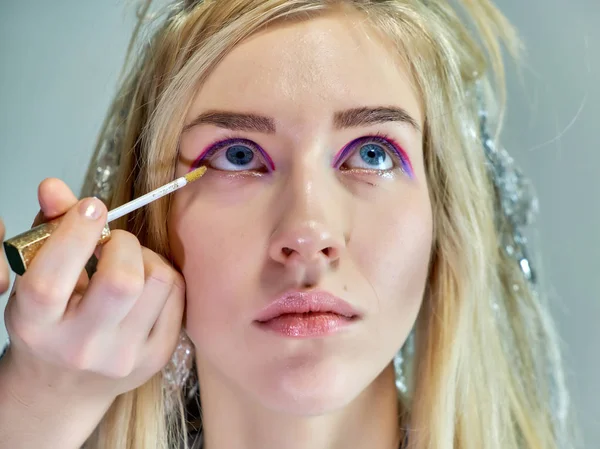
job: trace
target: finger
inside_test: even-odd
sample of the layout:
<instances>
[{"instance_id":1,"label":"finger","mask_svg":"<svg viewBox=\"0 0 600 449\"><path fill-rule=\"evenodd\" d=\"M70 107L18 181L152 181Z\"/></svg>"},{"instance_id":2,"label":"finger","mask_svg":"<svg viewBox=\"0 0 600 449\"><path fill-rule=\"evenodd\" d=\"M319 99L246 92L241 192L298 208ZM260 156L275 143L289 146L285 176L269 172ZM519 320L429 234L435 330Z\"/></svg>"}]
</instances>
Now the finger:
<instances>
[{"instance_id":1,"label":"finger","mask_svg":"<svg viewBox=\"0 0 600 449\"><path fill-rule=\"evenodd\" d=\"M0 250L0 294L1 294L7 291L9 286L9 271L7 262L4 256L4 247L3 244ZM5 233L5 229L3 221L0 218L0 242L4 242Z\"/></svg>"},{"instance_id":2,"label":"finger","mask_svg":"<svg viewBox=\"0 0 600 449\"><path fill-rule=\"evenodd\" d=\"M32 226L34 227L40 224L63 215L77 203L77 199L67 185L62 181L56 178L47 178L38 186L38 201L41 208L34 220Z\"/></svg>"},{"instance_id":3,"label":"finger","mask_svg":"<svg viewBox=\"0 0 600 449\"><path fill-rule=\"evenodd\" d=\"M77 203L78 199L66 183L59 179L55 178L46 178L40 185L38 189L38 200L41 208L39 216L41 215L41 219L45 221L54 219L63 215ZM75 288L76 295L79 299L87 289L88 281L88 277L87 272L83 269ZM69 307L77 306L72 299Z\"/></svg>"},{"instance_id":4,"label":"finger","mask_svg":"<svg viewBox=\"0 0 600 449\"><path fill-rule=\"evenodd\" d=\"M77 203L77 198L68 186L62 180L55 178L48 178L41 182L38 188L38 201L41 208L34 220L33 227L63 215ZM64 312L66 313L71 309L76 308L78 303L86 289L88 284L88 277L86 271L83 270L74 289L77 294L72 297Z\"/></svg>"},{"instance_id":5,"label":"finger","mask_svg":"<svg viewBox=\"0 0 600 449\"><path fill-rule=\"evenodd\" d=\"M142 254L144 261L145 284L143 292L133 308L121 324L121 326L127 334L132 336L140 341L145 342L162 311L173 289L183 289L183 277L178 273L169 265L167 261L157 254L150 250L142 247Z\"/></svg>"},{"instance_id":6,"label":"finger","mask_svg":"<svg viewBox=\"0 0 600 449\"><path fill-rule=\"evenodd\" d=\"M87 290L89 283L89 277L87 272L84 268L81 273L74 289L74 291L78 293L83 295Z\"/></svg>"},{"instance_id":7,"label":"finger","mask_svg":"<svg viewBox=\"0 0 600 449\"><path fill-rule=\"evenodd\" d=\"M106 222L106 209L100 200L93 198L88 198L81 201L64 215L58 227L47 240L33 260L27 272L23 275L19 284L17 305L20 313L30 319L40 321L56 321L62 317L69 299L78 281L87 261L92 254Z\"/></svg>"},{"instance_id":8,"label":"finger","mask_svg":"<svg viewBox=\"0 0 600 449\"><path fill-rule=\"evenodd\" d=\"M176 341L182 327L183 321L183 315L185 303L185 287L176 286L171 292L160 314L150 332L148 339L150 344L155 340L161 340L166 341L171 340Z\"/></svg>"},{"instance_id":9,"label":"finger","mask_svg":"<svg viewBox=\"0 0 600 449\"><path fill-rule=\"evenodd\" d=\"M79 312L87 324L96 328L103 327L118 326L131 310L142 293L144 288L144 265L141 247L137 238L131 233L120 230L116 230L112 232L111 240L104 244L101 253L95 274L90 278L88 289L81 303Z\"/></svg>"},{"instance_id":10,"label":"finger","mask_svg":"<svg viewBox=\"0 0 600 449\"><path fill-rule=\"evenodd\" d=\"M53 178L48 178L41 182L38 191L38 200L44 216L47 220L50 220L63 215L77 203L77 198L66 184L59 179Z\"/></svg>"},{"instance_id":11,"label":"finger","mask_svg":"<svg viewBox=\"0 0 600 449\"><path fill-rule=\"evenodd\" d=\"M164 306L151 331L144 349L143 356L144 363L149 364L151 368L157 371L164 367L173 353L177 344L182 327L185 299L185 287L176 286L172 290Z\"/></svg>"},{"instance_id":12,"label":"finger","mask_svg":"<svg viewBox=\"0 0 600 449\"><path fill-rule=\"evenodd\" d=\"M72 192L64 182L56 178L47 178L41 182L38 188L38 200L41 209L33 220L32 227L33 227L65 214L70 208L76 204L77 199ZM77 284L78 289L81 285L83 289L87 284L87 275L84 280L80 279ZM21 280L17 277L13 286L12 295Z\"/></svg>"},{"instance_id":13,"label":"finger","mask_svg":"<svg viewBox=\"0 0 600 449\"><path fill-rule=\"evenodd\" d=\"M87 290L87 287L89 283L89 278L86 271L83 270L71 296L65 309L64 316L65 319L77 313L78 308L81 301Z\"/></svg>"}]
</instances>

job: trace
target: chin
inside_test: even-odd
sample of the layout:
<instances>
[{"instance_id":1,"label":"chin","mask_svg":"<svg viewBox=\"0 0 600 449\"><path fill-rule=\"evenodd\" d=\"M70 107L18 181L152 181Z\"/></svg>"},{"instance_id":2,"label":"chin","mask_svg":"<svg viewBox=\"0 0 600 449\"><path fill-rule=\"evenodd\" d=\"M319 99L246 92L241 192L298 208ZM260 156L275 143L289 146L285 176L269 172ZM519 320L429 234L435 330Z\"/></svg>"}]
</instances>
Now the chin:
<instances>
[{"instance_id":1,"label":"chin","mask_svg":"<svg viewBox=\"0 0 600 449\"><path fill-rule=\"evenodd\" d=\"M361 377L349 367L342 367L337 364L329 364L314 366L290 363L285 367L260 376L260 385L257 390L259 400L265 408L282 413L304 416L317 416L331 413L343 408L354 400L364 389L367 385L361 385L358 381Z\"/></svg>"}]
</instances>

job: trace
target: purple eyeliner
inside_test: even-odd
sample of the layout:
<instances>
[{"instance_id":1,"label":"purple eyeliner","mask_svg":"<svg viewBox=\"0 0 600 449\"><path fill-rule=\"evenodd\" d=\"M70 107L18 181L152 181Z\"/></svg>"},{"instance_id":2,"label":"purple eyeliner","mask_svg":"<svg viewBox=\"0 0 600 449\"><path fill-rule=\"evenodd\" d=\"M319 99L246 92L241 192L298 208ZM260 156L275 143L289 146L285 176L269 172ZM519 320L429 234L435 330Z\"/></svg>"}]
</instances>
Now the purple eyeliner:
<instances>
[{"instance_id":1,"label":"purple eyeliner","mask_svg":"<svg viewBox=\"0 0 600 449\"><path fill-rule=\"evenodd\" d=\"M364 142L373 141L384 146L386 148L394 153L397 157L401 165L403 170L409 177L414 178L414 173L413 168L407 153L403 150L401 146L392 139L386 136L380 136L376 135L374 136L363 136L353 140L340 150L334 159L334 167L339 168L343 163L350 152L356 149L359 143Z\"/></svg>"},{"instance_id":2,"label":"purple eyeliner","mask_svg":"<svg viewBox=\"0 0 600 449\"><path fill-rule=\"evenodd\" d=\"M223 148L237 144L243 144L258 151L268 166L270 171L275 171L275 165L271 157L257 144L247 139L237 138L233 138L219 141L210 145L202 151L198 157L194 161L191 166L190 172L191 171L198 167L203 160L215 154L215 153Z\"/></svg>"}]
</instances>

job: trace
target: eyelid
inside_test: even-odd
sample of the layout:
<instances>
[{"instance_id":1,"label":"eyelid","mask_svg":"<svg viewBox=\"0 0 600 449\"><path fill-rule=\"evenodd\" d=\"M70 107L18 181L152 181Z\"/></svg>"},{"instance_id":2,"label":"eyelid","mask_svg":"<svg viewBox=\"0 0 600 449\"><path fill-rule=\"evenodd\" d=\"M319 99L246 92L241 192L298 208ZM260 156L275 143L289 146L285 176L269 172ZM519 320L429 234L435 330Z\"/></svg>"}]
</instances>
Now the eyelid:
<instances>
[{"instance_id":1,"label":"eyelid","mask_svg":"<svg viewBox=\"0 0 600 449\"><path fill-rule=\"evenodd\" d=\"M211 144L203 150L193 163L192 166L193 169L199 167L202 162L213 156L219 151L229 146L237 144L243 144L248 146L255 150L263 160L263 161L270 171L276 170L273 160L271 158L261 146L249 139L238 137L231 137L229 138L223 138Z\"/></svg>"},{"instance_id":2,"label":"eyelid","mask_svg":"<svg viewBox=\"0 0 600 449\"><path fill-rule=\"evenodd\" d=\"M342 148L336 155L334 159L334 167L339 168L347 158L348 154L357 148L362 142L375 141L384 146L389 150L391 154L399 163L401 167L408 175L412 177L414 172L409 157L402 147L387 135L380 133L370 135L362 136L353 140Z\"/></svg>"}]
</instances>

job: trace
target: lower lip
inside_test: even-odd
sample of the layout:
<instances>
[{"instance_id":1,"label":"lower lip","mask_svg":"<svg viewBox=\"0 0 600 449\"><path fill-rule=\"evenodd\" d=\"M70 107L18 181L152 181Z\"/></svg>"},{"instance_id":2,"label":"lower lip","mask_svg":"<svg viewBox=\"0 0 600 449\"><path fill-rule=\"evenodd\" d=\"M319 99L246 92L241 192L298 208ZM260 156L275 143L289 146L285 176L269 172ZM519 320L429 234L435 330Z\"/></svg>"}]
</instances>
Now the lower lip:
<instances>
[{"instance_id":1,"label":"lower lip","mask_svg":"<svg viewBox=\"0 0 600 449\"><path fill-rule=\"evenodd\" d=\"M285 314L265 322L260 322L259 327L279 334L288 337L302 338L303 337L317 337L331 335L350 325L354 320L350 318L332 313L308 313L304 314Z\"/></svg>"}]
</instances>

